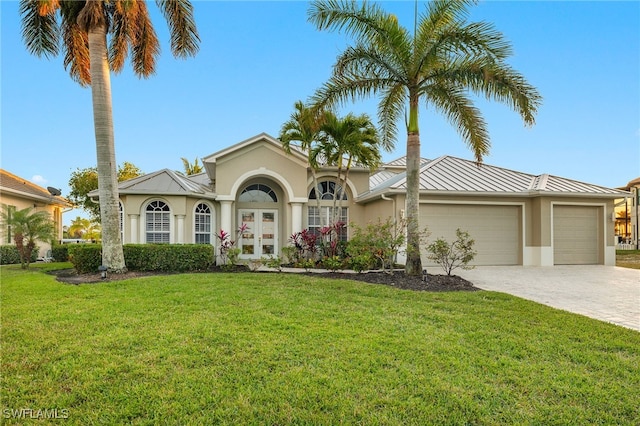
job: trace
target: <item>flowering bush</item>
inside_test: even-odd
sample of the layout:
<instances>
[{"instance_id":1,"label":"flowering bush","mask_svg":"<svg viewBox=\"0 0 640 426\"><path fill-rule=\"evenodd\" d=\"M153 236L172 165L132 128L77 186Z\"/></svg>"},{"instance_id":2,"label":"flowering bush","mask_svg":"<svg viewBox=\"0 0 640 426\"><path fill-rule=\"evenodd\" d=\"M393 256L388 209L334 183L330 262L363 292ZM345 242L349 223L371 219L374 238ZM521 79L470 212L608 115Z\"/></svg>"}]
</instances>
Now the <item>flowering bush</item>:
<instances>
[{"instance_id":1,"label":"flowering bush","mask_svg":"<svg viewBox=\"0 0 640 426\"><path fill-rule=\"evenodd\" d=\"M231 234L221 229L216 236L220 242L219 246L220 262L222 267L230 268L237 263L241 251L236 246L236 240L231 240ZM243 222L237 231L236 238L248 229L248 225Z\"/></svg>"}]
</instances>

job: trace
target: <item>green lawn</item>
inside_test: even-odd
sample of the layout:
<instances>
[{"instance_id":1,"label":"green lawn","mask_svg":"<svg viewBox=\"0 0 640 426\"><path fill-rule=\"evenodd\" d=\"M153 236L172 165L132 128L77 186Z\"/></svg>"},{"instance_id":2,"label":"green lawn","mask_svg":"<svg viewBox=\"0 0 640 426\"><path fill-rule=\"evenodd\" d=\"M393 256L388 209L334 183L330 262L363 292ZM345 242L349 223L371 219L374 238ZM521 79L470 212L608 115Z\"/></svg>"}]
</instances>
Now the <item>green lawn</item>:
<instances>
[{"instance_id":1,"label":"green lawn","mask_svg":"<svg viewBox=\"0 0 640 426\"><path fill-rule=\"evenodd\" d=\"M616 266L635 269L640 269L640 250L616 250Z\"/></svg>"},{"instance_id":2,"label":"green lawn","mask_svg":"<svg viewBox=\"0 0 640 426\"><path fill-rule=\"evenodd\" d=\"M149 277L134 280L75 286L58 283L41 269L61 266L50 264L25 272L13 266L1 267L1 403L3 424L26 424L15 415L35 417L58 414L65 424L254 424L259 425L310 424L423 425L504 424L535 425L600 424L637 425L640 421L640 333L495 292L433 293L402 291L383 286L286 274L191 274Z\"/></svg>"}]
</instances>

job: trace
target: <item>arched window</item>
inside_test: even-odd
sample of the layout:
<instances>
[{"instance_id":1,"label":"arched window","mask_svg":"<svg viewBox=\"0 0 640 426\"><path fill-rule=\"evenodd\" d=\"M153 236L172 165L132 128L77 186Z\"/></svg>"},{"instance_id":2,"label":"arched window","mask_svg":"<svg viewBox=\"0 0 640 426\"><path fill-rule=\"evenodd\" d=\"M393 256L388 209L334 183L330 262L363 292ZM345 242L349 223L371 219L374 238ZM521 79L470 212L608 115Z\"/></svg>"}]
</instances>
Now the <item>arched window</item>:
<instances>
[{"instance_id":1,"label":"arched window","mask_svg":"<svg viewBox=\"0 0 640 426\"><path fill-rule=\"evenodd\" d=\"M246 187L241 193L238 199L239 202L271 203L273 202L277 202L277 196L275 192L268 186L263 184L251 184Z\"/></svg>"},{"instance_id":2,"label":"arched window","mask_svg":"<svg viewBox=\"0 0 640 426\"><path fill-rule=\"evenodd\" d=\"M319 181L318 184L318 188L320 195L320 200L333 200L337 193L342 195L342 200L348 200L347 195L340 185L333 181ZM309 199L317 200L316 189L312 188L309 194Z\"/></svg>"},{"instance_id":3,"label":"arched window","mask_svg":"<svg viewBox=\"0 0 640 426\"><path fill-rule=\"evenodd\" d=\"M318 190L320 202L320 207L317 206L317 202L309 203L308 208L308 228L310 232L320 235L320 230L324 227L332 225L337 222L348 223L348 208L336 206L334 211L333 205L336 194L344 200L348 200L348 196L341 186L334 181L325 180L318 182ZM343 241L347 241L347 227L342 227L338 232L339 239ZM317 200L316 195L316 189L312 188L309 193L309 200Z\"/></svg>"},{"instance_id":4,"label":"arched window","mask_svg":"<svg viewBox=\"0 0 640 426\"><path fill-rule=\"evenodd\" d=\"M211 230L212 214L210 206L204 203L199 203L195 209L194 221L195 241L196 244L211 244Z\"/></svg>"},{"instance_id":5,"label":"arched window","mask_svg":"<svg viewBox=\"0 0 640 426\"><path fill-rule=\"evenodd\" d=\"M168 205L162 201L157 200L148 204L146 208L146 243L170 243L170 209Z\"/></svg>"}]
</instances>

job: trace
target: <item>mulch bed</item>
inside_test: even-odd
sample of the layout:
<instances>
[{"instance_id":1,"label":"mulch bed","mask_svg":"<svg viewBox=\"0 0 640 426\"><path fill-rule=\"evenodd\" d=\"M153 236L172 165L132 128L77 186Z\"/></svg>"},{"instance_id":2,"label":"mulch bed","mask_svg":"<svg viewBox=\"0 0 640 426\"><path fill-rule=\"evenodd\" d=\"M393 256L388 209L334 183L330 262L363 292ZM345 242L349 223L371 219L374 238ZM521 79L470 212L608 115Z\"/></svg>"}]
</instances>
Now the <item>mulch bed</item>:
<instances>
[{"instance_id":1,"label":"mulch bed","mask_svg":"<svg viewBox=\"0 0 640 426\"><path fill-rule=\"evenodd\" d=\"M387 285L395 288L408 290L437 292L444 291L476 291L480 290L470 282L456 275L428 275L425 282L421 276L408 276L402 271L394 271L393 274L380 272L356 273L332 272L318 273L308 272L304 275L328 278L354 280L374 284ZM169 275L165 273L143 272L130 271L123 274L109 274L106 279L102 279L99 273L89 274L78 274L73 268L48 272L56 276L57 281L76 285L81 284L106 282L157 275ZM236 272L247 272L247 268L238 268ZM275 272L255 272L259 273L277 273Z\"/></svg>"}]
</instances>

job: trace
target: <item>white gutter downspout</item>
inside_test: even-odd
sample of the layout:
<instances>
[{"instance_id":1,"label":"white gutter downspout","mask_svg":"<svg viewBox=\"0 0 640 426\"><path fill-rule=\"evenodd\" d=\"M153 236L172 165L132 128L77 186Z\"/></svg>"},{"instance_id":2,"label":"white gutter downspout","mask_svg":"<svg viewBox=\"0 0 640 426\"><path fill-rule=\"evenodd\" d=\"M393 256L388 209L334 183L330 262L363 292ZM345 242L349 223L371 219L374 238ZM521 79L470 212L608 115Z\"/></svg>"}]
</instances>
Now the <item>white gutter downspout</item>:
<instances>
[{"instance_id":1,"label":"white gutter downspout","mask_svg":"<svg viewBox=\"0 0 640 426\"><path fill-rule=\"evenodd\" d=\"M394 199L388 198L386 195L382 194L381 195L381 199L382 199L386 201L391 201L393 204L393 215L394 225L398 223L397 222L396 215L397 215L396 210L396 200Z\"/></svg>"}]
</instances>

